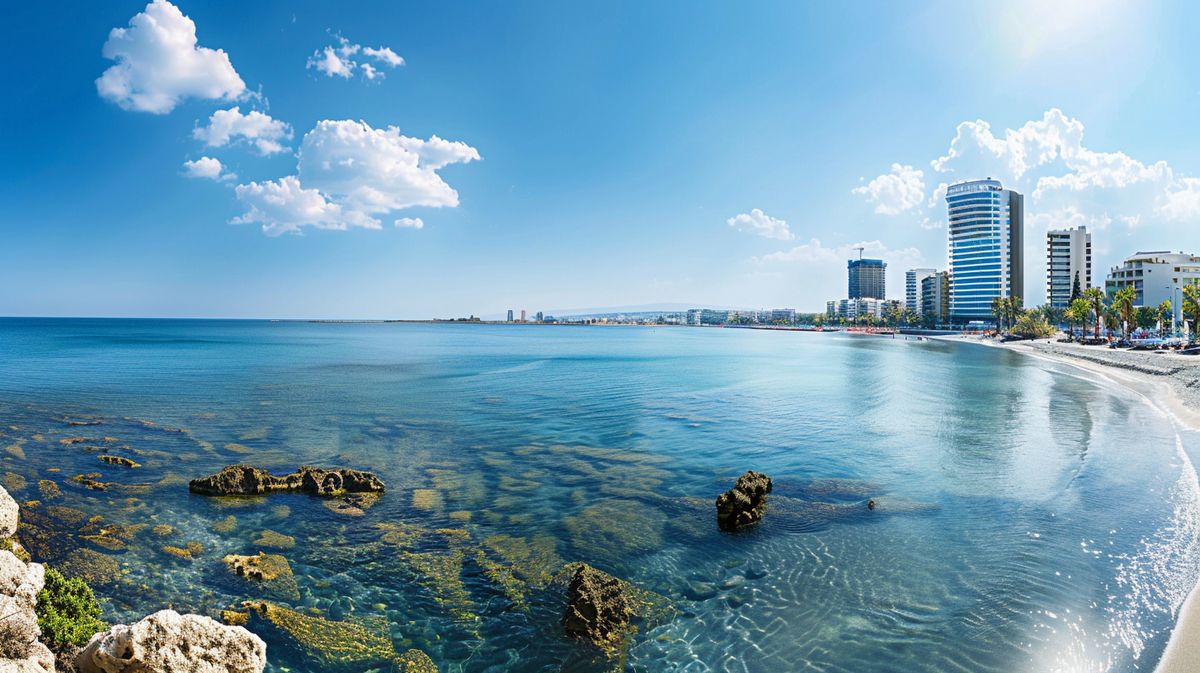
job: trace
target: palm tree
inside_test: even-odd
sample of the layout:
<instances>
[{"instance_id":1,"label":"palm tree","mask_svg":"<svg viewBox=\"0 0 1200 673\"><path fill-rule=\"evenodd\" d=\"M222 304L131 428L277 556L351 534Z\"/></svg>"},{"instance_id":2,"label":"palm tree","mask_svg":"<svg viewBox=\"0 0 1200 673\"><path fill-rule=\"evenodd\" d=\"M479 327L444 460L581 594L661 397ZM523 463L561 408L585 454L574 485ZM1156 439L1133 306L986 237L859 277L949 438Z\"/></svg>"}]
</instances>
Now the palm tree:
<instances>
[{"instance_id":1,"label":"palm tree","mask_svg":"<svg viewBox=\"0 0 1200 673\"><path fill-rule=\"evenodd\" d=\"M1189 313L1192 318L1192 328L1191 333L1194 338L1200 325L1200 284L1195 283L1182 287L1183 301L1183 315L1186 321L1186 317Z\"/></svg>"},{"instance_id":2,"label":"palm tree","mask_svg":"<svg viewBox=\"0 0 1200 673\"><path fill-rule=\"evenodd\" d=\"M1083 297L1089 304L1089 309L1093 312L1095 317L1094 332L1094 338L1099 339L1100 326L1103 318L1105 293L1099 288L1095 287L1089 287L1083 292Z\"/></svg>"},{"instance_id":3,"label":"palm tree","mask_svg":"<svg viewBox=\"0 0 1200 673\"><path fill-rule=\"evenodd\" d=\"M1159 337L1162 337L1166 327L1166 323L1173 315L1173 308L1170 300L1165 300L1157 307L1158 319L1161 324Z\"/></svg>"},{"instance_id":4,"label":"palm tree","mask_svg":"<svg viewBox=\"0 0 1200 673\"><path fill-rule=\"evenodd\" d=\"M1067 315L1068 319L1072 324L1072 336L1073 334L1073 325L1077 324L1081 326L1085 326L1092 308L1090 302L1086 299L1081 297L1072 301L1067 309Z\"/></svg>"},{"instance_id":5,"label":"palm tree","mask_svg":"<svg viewBox=\"0 0 1200 673\"><path fill-rule=\"evenodd\" d=\"M993 315L996 317L997 331L1001 331L1004 317L1004 308L1006 301L1006 297L998 296L993 299L991 305Z\"/></svg>"},{"instance_id":6,"label":"palm tree","mask_svg":"<svg viewBox=\"0 0 1200 673\"><path fill-rule=\"evenodd\" d=\"M1118 290L1113 297L1113 305L1119 313L1124 326L1123 335L1128 338L1130 329L1133 325L1134 321L1134 304L1136 300L1136 290L1133 286L1127 285Z\"/></svg>"}]
</instances>

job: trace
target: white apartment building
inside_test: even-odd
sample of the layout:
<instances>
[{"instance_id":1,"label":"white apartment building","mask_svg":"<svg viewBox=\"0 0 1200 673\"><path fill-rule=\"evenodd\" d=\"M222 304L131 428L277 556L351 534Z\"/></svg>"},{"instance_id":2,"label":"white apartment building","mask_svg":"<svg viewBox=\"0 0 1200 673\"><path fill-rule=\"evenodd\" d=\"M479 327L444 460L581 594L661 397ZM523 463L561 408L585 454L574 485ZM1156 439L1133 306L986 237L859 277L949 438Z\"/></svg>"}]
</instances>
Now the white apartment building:
<instances>
[{"instance_id":1,"label":"white apartment building","mask_svg":"<svg viewBox=\"0 0 1200 673\"><path fill-rule=\"evenodd\" d=\"M1092 286L1092 238L1084 226L1072 229L1051 230L1047 234L1047 278L1046 295L1048 304L1057 308L1066 308L1071 301L1073 289L1077 280L1081 292Z\"/></svg>"},{"instance_id":2,"label":"white apartment building","mask_svg":"<svg viewBox=\"0 0 1200 673\"><path fill-rule=\"evenodd\" d=\"M1105 282L1105 291L1110 295L1123 287L1130 286L1135 288L1137 295L1135 301L1135 306L1158 306L1164 301L1171 301L1175 324L1182 320L1182 288L1187 285L1200 284L1200 257L1190 254L1165 251L1150 251L1137 253L1125 259L1120 266L1111 268Z\"/></svg>"}]
</instances>

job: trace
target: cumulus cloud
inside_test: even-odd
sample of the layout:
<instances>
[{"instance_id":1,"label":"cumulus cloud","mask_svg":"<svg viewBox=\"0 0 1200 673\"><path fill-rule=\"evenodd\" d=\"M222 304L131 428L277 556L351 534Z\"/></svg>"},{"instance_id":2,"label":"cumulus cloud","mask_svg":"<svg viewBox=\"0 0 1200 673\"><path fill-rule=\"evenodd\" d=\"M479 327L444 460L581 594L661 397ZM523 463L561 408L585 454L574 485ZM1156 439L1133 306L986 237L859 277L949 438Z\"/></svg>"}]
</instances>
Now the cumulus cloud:
<instances>
[{"instance_id":1,"label":"cumulus cloud","mask_svg":"<svg viewBox=\"0 0 1200 673\"><path fill-rule=\"evenodd\" d=\"M1165 160L1148 160L1128 151L1096 149L1089 144L1084 123L1054 107L1015 128L996 129L985 120L964 121L957 126L947 149L929 163L940 182L924 204L913 208L915 224L926 227L944 226L946 185L957 181L992 177L1000 180L1005 186L1026 194L1026 288L1043 288L1045 267L1044 236L1046 229L1085 226L1094 232L1095 282L1102 282L1105 269L1120 257L1138 249L1184 248L1194 237L1195 222L1200 216L1200 178L1180 174ZM1037 295L1026 298L1036 304Z\"/></svg>"},{"instance_id":2,"label":"cumulus cloud","mask_svg":"<svg viewBox=\"0 0 1200 673\"><path fill-rule=\"evenodd\" d=\"M265 156L285 151L283 142L292 138L292 131L289 125L256 110L252 110L246 114L240 113L240 107L236 106L226 110L218 110L211 115L207 126L199 126L194 129L193 136L210 147L222 147L240 139L252 144L260 154Z\"/></svg>"},{"instance_id":3,"label":"cumulus cloud","mask_svg":"<svg viewBox=\"0 0 1200 673\"><path fill-rule=\"evenodd\" d=\"M127 28L113 28L101 51L105 58L115 61L95 82L100 96L117 104L124 109L162 114L168 113L187 98L233 100L245 93L245 85L224 51L198 46L195 23L167 0L154 0L140 13L131 18Z\"/></svg>"},{"instance_id":4,"label":"cumulus cloud","mask_svg":"<svg viewBox=\"0 0 1200 673\"><path fill-rule=\"evenodd\" d=\"M346 38L338 36L336 45L327 46L314 52L307 61L306 67L323 73L329 77L351 78L357 70L367 80L383 79L386 75L379 66L394 68L404 65L404 59L391 49L383 46L376 48L367 47L351 42ZM359 59L360 52L365 58L373 60L375 64Z\"/></svg>"},{"instance_id":5,"label":"cumulus cloud","mask_svg":"<svg viewBox=\"0 0 1200 673\"><path fill-rule=\"evenodd\" d=\"M790 230L786 221L769 216L760 209L754 208L748 213L739 214L727 219L727 224L742 231L747 231L768 239L785 240L794 240L794 235Z\"/></svg>"},{"instance_id":6,"label":"cumulus cloud","mask_svg":"<svg viewBox=\"0 0 1200 673\"><path fill-rule=\"evenodd\" d=\"M434 207L456 207L459 202L458 194L436 171L451 164L481 160L478 151L465 143L448 141L434 136L427 140L405 136L394 125L378 130L362 121L340 120L322 120L303 137L299 152L297 175L258 184L238 185L237 196L247 207L247 211L235 220L240 223L259 222L267 234L295 232L306 226L327 229L345 229L351 227L380 228L380 215L417 206Z\"/></svg>"},{"instance_id":7,"label":"cumulus cloud","mask_svg":"<svg viewBox=\"0 0 1200 673\"><path fill-rule=\"evenodd\" d=\"M200 178L220 181L236 179L236 174L228 171L220 161L211 157L203 156L196 160L185 161L183 165L183 175L189 178Z\"/></svg>"},{"instance_id":8,"label":"cumulus cloud","mask_svg":"<svg viewBox=\"0 0 1200 673\"><path fill-rule=\"evenodd\" d=\"M235 190L236 197L248 206L246 213L233 219L235 224L260 223L265 234L273 236L289 232L299 232L304 225L321 229L345 230L351 227L380 228L379 222L355 211L346 211L339 204L329 201L318 190L303 188L296 176L287 176L277 180L271 180L236 185Z\"/></svg>"},{"instance_id":9,"label":"cumulus cloud","mask_svg":"<svg viewBox=\"0 0 1200 673\"><path fill-rule=\"evenodd\" d=\"M394 226L400 228L405 228L422 229L424 226L424 221L420 218L415 218L405 217L394 220Z\"/></svg>"},{"instance_id":10,"label":"cumulus cloud","mask_svg":"<svg viewBox=\"0 0 1200 673\"><path fill-rule=\"evenodd\" d=\"M922 171L911 166L893 163L890 172L879 176L867 183L853 189L852 193L864 196L868 202L875 204L875 213L887 215L895 215L919 206L924 198L925 185Z\"/></svg>"}]
</instances>

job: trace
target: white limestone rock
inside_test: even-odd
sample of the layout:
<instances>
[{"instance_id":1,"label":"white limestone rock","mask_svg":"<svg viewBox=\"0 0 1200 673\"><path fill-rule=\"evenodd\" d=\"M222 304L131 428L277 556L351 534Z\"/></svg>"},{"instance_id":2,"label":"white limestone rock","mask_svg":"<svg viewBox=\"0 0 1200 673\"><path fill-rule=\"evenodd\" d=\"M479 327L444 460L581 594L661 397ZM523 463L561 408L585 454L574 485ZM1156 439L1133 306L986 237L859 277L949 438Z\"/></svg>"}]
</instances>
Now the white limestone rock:
<instances>
[{"instance_id":1,"label":"white limestone rock","mask_svg":"<svg viewBox=\"0 0 1200 673\"><path fill-rule=\"evenodd\" d=\"M40 564L23 562L10 551L0 549L0 629L0 673L55 673L54 655L38 640L40 634L35 609L37 593L44 587L45 570Z\"/></svg>"},{"instance_id":2,"label":"white limestone rock","mask_svg":"<svg viewBox=\"0 0 1200 673\"><path fill-rule=\"evenodd\" d=\"M17 502L12 498L6 490L0 487L0 538L7 538L16 534L18 527L18 520L19 510Z\"/></svg>"},{"instance_id":3,"label":"white limestone rock","mask_svg":"<svg viewBox=\"0 0 1200 673\"><path fill-rule=\"evenodd\" d=\"M262 673L266 664L266 645L260 638L241 627L226 626L210 618L198 615L182 615L172 610L164 610L148 616L131 625L119 625L95 636L77 657L75 663L80 673Z\"/></svg>"}]
</instances>

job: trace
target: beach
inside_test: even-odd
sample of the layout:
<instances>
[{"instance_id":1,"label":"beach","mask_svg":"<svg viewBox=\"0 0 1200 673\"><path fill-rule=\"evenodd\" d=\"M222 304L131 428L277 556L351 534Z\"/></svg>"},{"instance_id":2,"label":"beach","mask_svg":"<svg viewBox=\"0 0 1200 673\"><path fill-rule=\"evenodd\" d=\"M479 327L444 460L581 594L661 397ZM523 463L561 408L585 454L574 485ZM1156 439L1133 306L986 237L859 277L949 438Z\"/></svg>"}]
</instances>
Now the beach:
<instances>
[{"instance_id":1,"label":"beach","mask_svg":"<svg viewBox=\"0 0 1200 673\"><path fill-rule=\"evenodd\" d=\"M1023 341L1003 343L993 340L973 337L952 340L965 340L1001 347L1085 369L1127 386L1169 414L1185 429L1200 433L1200 358L1169 353L1137 352L1045 341ZM1200 633L1200 586L1196 586L1178 610L1177 622L1165 651L1156 669L1156 673L1194 673L1200 670Z\"/></svg>"}]
</instances>

